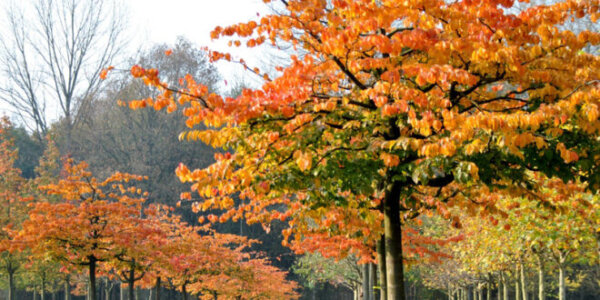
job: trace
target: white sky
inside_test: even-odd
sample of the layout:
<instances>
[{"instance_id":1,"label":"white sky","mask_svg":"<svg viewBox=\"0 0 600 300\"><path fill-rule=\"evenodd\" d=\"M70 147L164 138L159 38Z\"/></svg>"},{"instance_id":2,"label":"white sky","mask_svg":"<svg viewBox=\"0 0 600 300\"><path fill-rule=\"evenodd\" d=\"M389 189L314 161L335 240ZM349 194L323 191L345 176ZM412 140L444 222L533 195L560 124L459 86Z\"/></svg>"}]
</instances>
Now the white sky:
<instances>
[{"instance_id":1,"label":"white sky","mask_svg":"<svg viewBox=\"0 0 600 300\"><path fill-rule=\"evenodd\" d=\"M216 27L254 20L259 20L261 16L265 15L271 12L270 8L260 0L126 0L122 0L127 6L128 23L129 27L127 34L132 37L130 44L132 54L139 48L148 48L158 43L173 44L178 36L183 36L199 47L206 46L212 49L231 52L236 57L242 58L253 66L261 67L261 57L264 61L264 49L258 48L248 49L227 47L226 40L211 41L210 32ZM243 71L238 64L227 63L223 62L216 65L223 77L229 81L241 80L257 86L260 82L255 76ZM4 9L11 0L0 0L0 10ZM0 103L0 115L9 114L5 106ZM35 0L22 0L23 2ZM0 28L0 33L5 29ZM220 85L225 88L224 83Z\"/></svg>"},{"instance_id":2,"label":"white sky","mask_svg":"<svg viewBox=\"0 0 600 300\"><path fill-rule=\"evenodd\" d=\"M155 42L174 42L177 35L182 35L199 44L211 45L209 33L217 25L228 25L258 18L257 13L263 15L268 12L268 7L260 0L171 0L167 1L161 0L128 0L130 19L130 24L137 28L148 41Z\"/></svg>"},{"instance_id":3,"label":"white sky","mask_svg":"<svg viewBox=\"0 0 600 300\"><path fill-rule=\"evenodd\" d=\"M268 14L272 10L261 0L172 0L168 1L160 0L127 0L129 7L130 25L140 40L133 44L150 46L156 43L173 43L178 36L184 36L197 46L207 46L211 49L230 52L237 57L242 58L253 66L261 67L260 57L266 49L231 48L227 47L227 40L211 40L210 33L216 26L223 26L253 20L259 20L261 16ZM239 64L223 62L216 64L224 79L235 80L244 80L250 83L258 83L255 75L245 74Z\"/></svg>"}]
</instances>

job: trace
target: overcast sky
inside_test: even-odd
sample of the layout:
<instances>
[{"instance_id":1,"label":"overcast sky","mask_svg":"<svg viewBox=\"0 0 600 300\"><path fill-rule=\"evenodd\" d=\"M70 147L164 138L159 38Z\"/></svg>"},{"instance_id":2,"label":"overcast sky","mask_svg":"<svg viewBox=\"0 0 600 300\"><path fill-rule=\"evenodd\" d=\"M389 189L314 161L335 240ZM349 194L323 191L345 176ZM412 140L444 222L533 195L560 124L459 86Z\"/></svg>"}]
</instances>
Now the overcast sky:
<instances>
[{"instance_id":1,"label":"overcast sky","mask_svg":"<svg viewBox=\"0 0 600 300\"><path fill-rule=\"evenodd\" d=\"M210 45L211 41L209 34L214 27L242 22L258 18L257 13L264 15L269 11L267 6L260 0L171 0L167 1L161 0L128 0L131 18L130 23L141 30L143 36L153 42L174 42L177 35L183 35L196 43Z\"/></svg>"},{"instance_id":2,"label":"overcast sky","mask_svg":"<svg viewBox=\"0 0 600 300\"><path fill-rule=\"evenodd\" d=\"M211 40L210 33L216 26L222 26L260 19L260 17L270 13L271 9L261 0L172 0L168 1L160 0L123 0L128 1L131 27L139 34L135 35L142 40L134 42L139 45L159 43L173 43L178 36L184 36L198 46L207 46L211 49L230 52L237 57L242 58L253 66L262 67L265 48L248 49L243 47L239 48L233 48L227 47L227 40ZM229 63L218 63L217 66L224 78L231 80L243 80L251 84L258 84L259 80L256 76L242 71L241 65Z\"/></svg>"},{"instance_id":3,"label":"overcast sky","mask_svg":"<svg viewBox=\"0 0 600 300\"><path fill-rule=\"evenodd\" d=\"M148 48L157 43L167 43L172 44L178 36L183 36L199 47L205 46L220 51L229 51L237 57L242 57L250 64L261 67L260 57L264 49L231 49L226 46L226 40L211 41L210 32L217 26L223 26L251 20L259 20L261 16L268 14L272 10L260 0L121 0L125 3L129 24L127 34L131 36L130 46L132 55L138 49ZM216 65L224 79L221 83L221 87L226 88L224 84L225 78L230 81L243 80L256 86L261 82L255 76L242 71L239 65L228 63L220 63ZM0 0L0 10L4 9L10 1L22 2L35 0ZM0 103L0 115L7 114L6 107ZM1 33L4 28L0 28Z\"/></svg>"}]
</instances>

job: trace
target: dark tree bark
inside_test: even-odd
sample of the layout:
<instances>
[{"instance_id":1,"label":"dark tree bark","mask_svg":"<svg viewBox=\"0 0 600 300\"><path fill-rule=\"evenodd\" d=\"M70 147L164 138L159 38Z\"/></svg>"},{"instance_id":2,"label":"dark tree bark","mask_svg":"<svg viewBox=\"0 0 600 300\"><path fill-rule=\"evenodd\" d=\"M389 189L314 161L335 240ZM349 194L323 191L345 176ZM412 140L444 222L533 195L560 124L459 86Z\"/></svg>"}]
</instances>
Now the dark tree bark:
<instances>
[{"instance_id":1,"label":"dark tree bark","mask_svg":"<svg viewBox=\"0 0 600 300\"><path fill-rule=\"evenodd\" d=\"M8 269L8 282L9 286L8 293L8 299L11 300L15 300L15 292L14 275L14 271L10 266Z\"/></svg>"},{"instance_id":2,"label":"dark tree bark","mask_svg":"<svg viewBox=\"0 0 600 300\"><path fill-rule=\"evenodd\" d=\"M97 300L96 291L96 271L97 261L96 257L92 256L90 256L89 258L88 256L89 264L89 289L88 294L89 300Z\"/></svg>"},{"instance_id":3,"label":"dark tree bark","mask_svg":"<svg viewBox=\"0 0 600 300\"><path fill-rule=\"evenodd\" d=\"M189 296L186 289L187 284L183 284L182 289L182 296L183 300L189 300Z\"/></svg>"},{"instance_id":4,"label":"dark tree bark","mask_svg":"<svg viewBox=\"0 0 600 300\"><path fill-rule=\"evenodd\" d=\"M404 300L405 296L403 272L403 260L401 228L400 211L399 199L401 194L401 184L393 181L388 188L384 203L384 223L385 245L386 274L387 288L387 300Z\"/></svg>"},{"instance_id":5,"label":"dark tree bark","mask_svg":"<svg viewBox=\"0 0 600 300\"><path fill-rule=\"evenodd\" d=\"M159 275L156 279L155 289L155 293L154 300L160 300L161 281L161 277Z\"/></svg>"}]
</instances>

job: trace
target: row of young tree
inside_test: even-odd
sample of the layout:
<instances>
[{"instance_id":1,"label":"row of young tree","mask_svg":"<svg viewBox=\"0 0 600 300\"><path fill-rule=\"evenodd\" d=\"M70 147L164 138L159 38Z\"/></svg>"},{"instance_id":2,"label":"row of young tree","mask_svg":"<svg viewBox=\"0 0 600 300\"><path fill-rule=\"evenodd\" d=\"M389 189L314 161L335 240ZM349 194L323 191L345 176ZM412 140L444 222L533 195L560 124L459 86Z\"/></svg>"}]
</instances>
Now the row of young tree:
<instances>
[{"instance_id":1,"label":"row of young tree","mask_svg":"<svg viewBox=\"0 0 600 300\"><path fill-rule=\"evenodd\" d=\"M42 295L49 291L51 282L63 281L65 300L70 298L71 279L85 273L88 299L98 299L97 277L101 276L128 285L129 299L134 300L136 283L142 287L155 289L155 299L160 299L161 283L181 292L183 299L197 298L208 299L294 299L296 284L286 281L286 273L270 265L268 261L247 250L254 241L235 235L217 233L206 226L191 226L173 213L173 208L161 204L144 205L146 193L135 185L144 178L139 176L116 172L102 181L87 170L87 163L76 163L71 159L66 160L61 170L57 169L58 152L51 141L37 171L37 176L30 180L23 179L14 164L18 153L4 133L7 129L4 123L2 130L1 164L3 173L1 191L4 212L2 219L2 268L8 279L8 299L15 299L15 275L31 276L32 280L26 287Z\"/></svg>"},{"instance_id":2,"label":"row of young tree","mask_svg":"<svg viewBox=\"0 0 600 300\"><path fill-rule=\"evenodd\" d=\"M599 294L600 236L598 235L600 222L600 199L597 194L590 193L579 183L571 182L566 184L556 179L539 178L541 183L541 199L518 197L497 199L496 205L506 215L499 220L484 210L476 211L465 217L461 228L454 231L453 234L461 234L464 238L459 242L443 249L452 255L452 259L445 260L441 265L423 265L416 268L427 286L447 291L451 299L461 299L471 292L478 295L476 299L495 297L499 299L584 299L593 298Z\"/></svg>"}]
</instances>

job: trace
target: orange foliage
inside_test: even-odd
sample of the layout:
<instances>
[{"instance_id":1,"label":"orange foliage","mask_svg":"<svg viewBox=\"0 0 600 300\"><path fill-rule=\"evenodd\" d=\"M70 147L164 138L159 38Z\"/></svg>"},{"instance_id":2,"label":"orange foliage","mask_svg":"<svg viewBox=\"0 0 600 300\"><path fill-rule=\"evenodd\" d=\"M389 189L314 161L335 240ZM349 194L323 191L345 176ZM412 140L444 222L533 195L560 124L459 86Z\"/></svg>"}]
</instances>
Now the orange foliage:
<instances>
[{"instance_id":1,"label":"orange foliage","mask_svg":"<svg viewBox=\"0 0 600 300\"><path fill-rule=\"evenodd\" d=\"M402 214L391 222L396 226L419 214L438 214L451 221L456 228L462 227L460 217L451 213L453 207L474 215L481 206L486 214L503 212L495 206L499 195L523 195L537 188L531 181L538 174L565 180L585 178L593 190L600 189L599 101L600 57L583 51L586 45L600 45L600 32L583 31L576 34L558 26L571 18L598 17L599 0L567 0L544 6L532 6L521 11L506 10L516 2L511 0L484 1L468 0L450 2L437 0L392 1L286 0L287 14L266 16L251 22L215 28L210 37L242 38L251 47L267 43L289 42L297 51L287 66L278 66L279 76L271 80L267 75L261 89L243 91L237 98L222 98L188 76L181 79L182 89L174 89L159 80L157 70L133 66L130 73L163 93L159 97L131 101L130 107L175 110L173 106L180 107L190 131L180 135L181 139L200 140L215 147L231 148L232 154L216 154L214 163L203 169L191 170L181 164L176 171L181 180L190 183L202 200L194 205L196 210L225 209L225 214L210 221L245 218L249 223L286 219L291 228L285 233L303 250L321 249L343 257L351 248L370 261L373 247L383 232L382 208L398 200ZM229 54L212 51L211 60L232 60ZM230 195L239 194L245 204L235 207ZM242 62L248 69L261 76L266 75Z\"/></svg>"}]
</instances>

